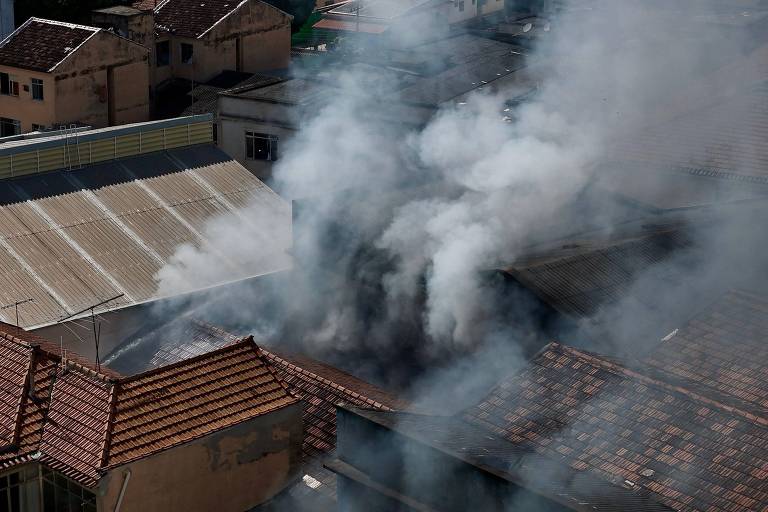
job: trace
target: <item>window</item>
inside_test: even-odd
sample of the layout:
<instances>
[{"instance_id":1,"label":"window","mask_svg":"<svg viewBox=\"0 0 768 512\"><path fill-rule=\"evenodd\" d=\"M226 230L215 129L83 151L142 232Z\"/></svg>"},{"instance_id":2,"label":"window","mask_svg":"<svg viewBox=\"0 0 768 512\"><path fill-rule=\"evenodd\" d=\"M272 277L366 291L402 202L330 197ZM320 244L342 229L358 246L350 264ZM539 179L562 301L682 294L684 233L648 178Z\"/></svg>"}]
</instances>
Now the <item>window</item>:
<instances>
[{"instance_id":1,"label":"window","mask_svg":"<svg viewBox=\"0 0 768 512\"><path fill-rule=\"evenodd\" d=\"M180 43L181 57L181 62L186 64L191 62L193 57L193 45L186 43Z\"/></svg>"},{"instance_id":2,"label":"window","mask_svg":"<svg viewBox=\"0 0 768 512\"><path fill-rule=\"evenodd\" d=\"M41 101L44 99L43 80L33 78L31 82L32 82L31 88L32 94L32 99Z\"/></svg>"},{"instance_id":3,"label":"window","mask_svg":"<svg viewBox=\"0 0 768 512\"><path fill-rule=\"evenodd\" d=\"M278 158L278 137L273 135L245 131L246 155L247 159L254 160L259 160L276 161Z\"/></svg>"},{"instance_id":4,"label":"window","mask_svg":"<svg viewBox=\"0 0 768 512\"><path fill-rule=\"evenodd\" d=\"M96 512L95 495L85 488L60 474L43 467L42 473L43 479L43 506L42 510L45 512Z\"/></svg>"},{"instance_id":5,"label":"window","mask_svg":"<svg viewBox=\"0 0 768 512\"><path fill-rule=\"evenodd\" d=\"M32 130L33 132L38 131L43 131L45 130L45 126L43 125L33 123L32 126Z\"/></svg>"},{"instance_id":6,"label":"window","mask_svg":"<svg viewBox=\"0 0 768 512\"><path fill-rule=\"evenodd\" d=\"M0 137L5 137L10 136L17 135L21 133L21 125L20 121L8 118L0 118Z\"/></svg>"},{"instance_id":7,"label":"window","mask_svg":"<svg viewBox=\"0 0 768 512\"><path fill-rule=\"evenodd\" d=\"M170 61L170 46L169 41L163 41L156 43L156 66L160 67L169 65Z\"/></svg>"},{"instance_id":8,"label":"window","mask_svg":"<svg viewBox=\"0 0 768 512\"><path fill-rule=\"evenodd\" d=\"M459 11L462 12L464 11L464 7L465 5L464 0L460 0L459 3Z\"/></svg>"},{"instance_id":9,"label":"window","mask_svg":"<svg viewBox=\"0 0 768 512\"><path fill-rule=\"evenodd\" d=\"M10 75L6 73L0 73L0 94L5 95L15 96L19 96L19 85L18 78L14 76Z\"/></svg>"}]
</instances>

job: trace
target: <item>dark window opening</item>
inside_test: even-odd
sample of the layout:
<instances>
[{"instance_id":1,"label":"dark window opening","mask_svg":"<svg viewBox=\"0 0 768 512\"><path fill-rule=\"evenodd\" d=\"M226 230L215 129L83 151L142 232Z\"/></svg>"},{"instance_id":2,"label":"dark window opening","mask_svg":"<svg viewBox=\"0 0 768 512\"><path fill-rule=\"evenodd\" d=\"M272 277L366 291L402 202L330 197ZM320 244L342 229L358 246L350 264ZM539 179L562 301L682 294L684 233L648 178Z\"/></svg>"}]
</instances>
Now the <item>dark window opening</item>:
<instances>
[{"instance_id":1,"label":"dark window opening","mask_svg":"<svg viewBox=\"0 0 768 512\"><path fill-rule=\"evenodd\" d=\"M462 1L459 1L459 11L462 12L464 11L464 5L465 7L464 0L460 0Z\"/></svg>"},{"instance_id":2,"label":"dark window opening","mask_svg":"<svg viewBox=\"0 0 768 512\"><path fill-rule=\"evenodd\" d=\"M163 41L156 43L156 66L160 67L169 65L170 61L170 45L169 41Z\"/></svg>"},{"instance_id":3,"label":"dark window opening","mask_svg":"<svg viewBox=\"0 0 768 512\"><path fill-rule=\"evenodd\" d=\"M190 63L193 57L193 45L186 43L181 43L180 47L181 53L181 62L185 64Z\"/></svg>"},{"instance_id":4,"label":"dark window opening","mask_svg":"<svg viewBox=\"0 0 768 512\"><path fill-rule=\"evenodd\" d=\"M5 95L15 96L19 96L19 83L17 78L7 73L0 73L0 94Z\"/></svg>"},{"instance_id":5,"label":"dark window opening","mask_svg":"<svg viewBox=\"0 0 768 512\"><path fill-rule=\"evenodd\" d=\"M273 135L245 131L246 155L247 159L252 160L257 160L276 161L278 158L278 137Z\"/></svg>"},{"instance_id":6,"label":"dark window opening","mask_svg":"<svg viewBox=\"0 0 768 512\"><path fill-rule=\"evenodd\" d=\"M94 494L87 489L59 474L43 468L43 512L96 512L96 498Z\"/></svg>"},{"instance_id":7,"label":"dark window opening","mask_svg":"<svg viewBox=\"0 0 768 512\"><path fill-rule=\"evenodd\" d=\"M41 101L44 100L44 87L43 80L39 79L32 78L32 84L31 88L32 92L32 99Z\"/></svg>"},{"instance_id":8,"label":"dark window opening","mask_svg":"<svg viewBox=\"0 0 768 512\"><path fill-rule=\"evenodd\" d=\"M21 133L21 121L8 118L0 118L0 137L5 137L10 136L17 135Z\"/></svg>"}]
</instances>

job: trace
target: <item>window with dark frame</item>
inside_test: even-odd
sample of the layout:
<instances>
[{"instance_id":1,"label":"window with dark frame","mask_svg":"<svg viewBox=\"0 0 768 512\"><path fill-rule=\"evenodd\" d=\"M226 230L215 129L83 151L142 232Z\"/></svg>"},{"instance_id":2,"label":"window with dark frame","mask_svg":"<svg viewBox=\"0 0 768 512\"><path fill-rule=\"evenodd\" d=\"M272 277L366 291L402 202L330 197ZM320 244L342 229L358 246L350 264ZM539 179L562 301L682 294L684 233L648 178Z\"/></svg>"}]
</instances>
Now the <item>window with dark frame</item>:
<instances>
[{"instance_id":1,"label":"window with dark frame","mask_svg":"<svg viewBox=\"0 0 768 512\"><path fill-rule=\"evenodd\" d=\"M180 43L180 51L181 63L186 64L192 62L194 48L192 44L186 43Z\"/></svg>"},{"instance_id":2,"label":"window with dark frame","mask_svg":"<svg viewBox=\"0 0 768 512\"><path fill-rule=\"evenodd\" d=\"M44 99L44 85L43 80L33 78L31 81L31 87L32 97L34 100L43 101Z\"/></svg>"},{"instance_id":3,"label":"window with dark frame","mask_svg":"<svg viewBox=\"0 0 768 512\"><path fill-rule=\"evenodd\" d=\"M462 12L464 11L464 7L465 5L464 0L460 0L459 3L459 11Z\"/></svg>"},{"instance_id":4,"label":"window with dark frame","mask_svg":"<svg viewBox=\"0 0 768 512\"><path fill-rule=\"evenodd\" d=\"M42 472L43 506L42 508L43 512L96 512L96 498L95 494L73 481L56 472L43 468Z\"/></svg>"},{"instance_id":5,"label":"window with dark frame","mask_svg":"<svg viewBox=\"0 0 768 512\"><path fill-rule=\"evenodd\" d=\"M0 118L0 137L4 137L17 135L21 134L21 122L18 120L7 118Z\"/></svg>"},{"instance_id":6,"label":"window with dark frame","mask_svg":"<svg viewBox=\"0 0 768 512\"><path fill-rule=\"evenodd\" d=\"M4 95L15 96L19 97L19 85L18 78L14 76L7 73L0 73L0 94Z\"/></svg>"},{"instance_id":7,"label":"window with dark frame","mask_svg":"<svg viewBox=\"0 0 768 512\"><path fill-rule=\"evenodd\" d=\"M166 66L170 64L170 45L169 41L163 41L156 43L156 65L159 67Z\"/></svg>"},{"instance_id":8,"label":"window with dark frame","mask_svg":"<svg viewBox=\"0 0 768 512\"><path fill-rule=\"evenodd\" d=\"M278 158L278 137L273 135L248 131L245 134L246 154L246 158L250 160L255 160L276 161Z\"/></svg>"}]
</instances>

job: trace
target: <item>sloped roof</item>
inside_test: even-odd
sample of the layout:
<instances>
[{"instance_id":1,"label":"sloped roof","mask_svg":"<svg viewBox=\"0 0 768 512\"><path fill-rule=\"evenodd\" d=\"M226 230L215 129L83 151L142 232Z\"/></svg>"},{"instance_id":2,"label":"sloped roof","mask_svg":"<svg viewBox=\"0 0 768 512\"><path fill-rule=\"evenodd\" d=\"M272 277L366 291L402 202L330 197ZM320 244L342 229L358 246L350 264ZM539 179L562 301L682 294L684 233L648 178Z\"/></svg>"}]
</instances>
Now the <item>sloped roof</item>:
<instances>
[{"instance_id":1,"label":"sloped roof","mask_svg":"<svg viewBox=\"0 0 768 512\"><path fill-rule=\"evenodd\" d=\"M592 315L603 305L622 298L640 273L693 246L692 241L680 227L668 226L655 230L606 241L576 241L567 244L556 250L523 258L502 270L529 289L543 301L562 313L578 317ZM648 301L653 303L653 296Z\"/></svg>"},{"instance_id":2,"label":"sloped roof","mask_svg":"<svg viewBox=\"0 0 768 512\"><path fill-rule=\"evenodd\" d=\"M11 467L35 458L86 486L94 486L104 468L144 457L298 402L275 376L251 338L195 358L157 370L125 378L103 367L101 372L79 364L68 356L65 360L22 330L17 338L0 330L0 380L4 386L0 398L0 431L5 448L0 458L0 467Z\"/></svg>"},{"instance_id":3,"label":"sloped roof","mask_svg":"<svg viewBox=\"0 0 768 512\"><path fill-rule=\"evenodd\" d=\"M44 72L49 72L81 45L101 29L97 28L32 17L0 43L0 65L20 68Z\"/></svg>"},{"instance_id":4,"label":"sloped roof","mask_svg":"<svg viewBox=\"0 0 768 512\"><path fill-rule=\"evenodd\" d=\"M318 457L335 449L336 443L336 404L343 403L364 408L390 411L407 407L407 403L379 388L338 369L305 357L293 355L283 355L263 349L265 355L274 369L278 377L286 383L291 391L305 402L303 417L305 428L305 436L303 446L303 454L305 458Z\"/></svg>"},{"instance_id":5,"label":"sloped roof","mask_svg":"<svg viewBox=\"0 0 768 512\"><path fill-rule=\"evenodd\" d=\"M654 126L629 140L621 140L613 149L613 159L637 163L653 167L682 169L692 174L730 179L738 179L768 184L768 145L764 143L768 128L768 112L765 108L768 97L768 83L764 79L724 98L720 98L709 105L681 114L677 117L658 126Z\"/></svg>"},{"instance_id":6,"label":"sloped roof","mask_svg":"<svg viewBox=\"0 0 768 512\"><path fill-rule=\"evenodd\" d=\"M768 344L764 341L768 330L768 297L743 290L732 290L719 297L708 307L693 318L670 336L664 339L643 362L683 380L686 385L701 392L718 393L723 401L741 402L739 406L756 408L768 412Z\"/></svg>"},{"instance_id":7,"label":"sloped roof","mask_svg":"<svg viewBox=\"0 0 768 512\"><path fill-rule=\"evenodd\" d=\"M205 226L212 220L226 214L240 220L244 229L287 241L290 223L290 206L268 187L230 157L213 146L190 146L102 163L77 169L57 171L0 182L0 303L7 304L32 297L35 301L19 307L21 326L29 328L51 324L92 304L124 293L123 297L108 304L108 308L118 308L158 299L170 292L161 292L155 275L170 262L179 246L208 247L210 255L219 263L221 280L190 283L203 288L284 269L290 263L287 256L266 257L260 262L216 246ZM269 212L269 223L261 216L242 215L242 211L256 203ZM12 321L13 310L0 311L0 320Z\"/></svg>"},{"instance_id":8,"label":"sloped roof","mask_svg":"<svg viewBox=\"0 0 768 512\"><path fill-rule=\"evenodd\" d=\"M675 510L746 511L762 508L768 499L768 415L759 416L708 397L699 390L690 389L597 355L553 343L544 348L527 368L503 381L480 402L463 413L463 419L494 433L519 446L559 460L574 469L588 472L609 481L650 492L660 501Z\"/></svg>"},{"instance_id":9,"label":"sloped roof","mask_svg":"<svg viewBox=\"0 0 768 512\"><path fill-rule=\"evenodd\" d=\"M155 24L160 29L181 37L198 38L202 36L221 20L235 10L247 0L163 0L155 10Z\"/></svg>"}]
</instances>

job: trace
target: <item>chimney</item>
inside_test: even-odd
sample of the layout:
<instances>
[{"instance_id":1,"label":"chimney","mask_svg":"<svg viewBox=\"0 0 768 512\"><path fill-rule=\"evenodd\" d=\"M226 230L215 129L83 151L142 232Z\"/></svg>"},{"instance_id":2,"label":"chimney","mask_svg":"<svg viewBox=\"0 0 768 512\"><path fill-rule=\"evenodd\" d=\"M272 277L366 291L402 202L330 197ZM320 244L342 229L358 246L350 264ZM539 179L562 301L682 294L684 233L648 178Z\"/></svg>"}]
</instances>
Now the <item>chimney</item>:
<instances>
[{"instance_id":1,"label":"chimney","mask_svg":"<svg viewBox=\"0 0 768 512\"><path fill-rule=\"evenodd\" d=\"M14 0L0 0L0 41L13 32L15 28L14 21Z\"/></svg>"}]
</instances>

